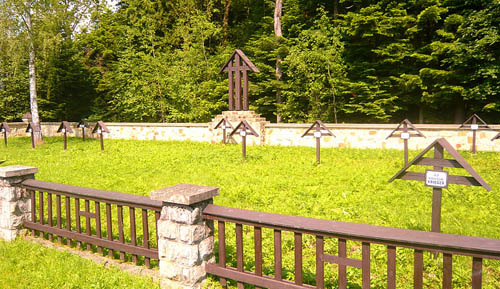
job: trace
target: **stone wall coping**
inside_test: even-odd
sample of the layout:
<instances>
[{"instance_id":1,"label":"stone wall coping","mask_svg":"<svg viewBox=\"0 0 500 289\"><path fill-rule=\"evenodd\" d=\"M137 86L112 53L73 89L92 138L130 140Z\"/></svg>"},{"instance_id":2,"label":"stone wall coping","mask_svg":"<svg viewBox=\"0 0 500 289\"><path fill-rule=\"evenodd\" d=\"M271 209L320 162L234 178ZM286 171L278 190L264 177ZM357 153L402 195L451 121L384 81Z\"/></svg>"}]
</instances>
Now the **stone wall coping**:
<instances>
[{"instance_id":1,"label":"stone wall coping","mask_svg":"<svg viewBox=\"0 0 500 289\"><path fill-rule=\"evenodd\" d=\"M133 123L111 122L104 122L109 127L165 127L200 127L204 128L209 127L209 123ZM21 122L8 122L9 126L17 127L18 126L27 126L27 123ZM42 122L41 125L60 125L60 122ZM76 126L79 122L69 122L71 126ZM92 126L96 122L88 122Z\"/></svg>"},{"instance_id":2,"label":"stone wall coping","mask_svg":"<svg viewBox=\"0 0 500 289\"><path fill-rule=\"evenodd\" d=\"M371 129L375 130L380 129L385 129L392 130L396 128L399 124L368 124L346 123L338 124L328 123L324 123L328 128L341 129ZM468 131L468 129L459 129L460 124L414 124L415 127L421 130L447 130ZM306 129L310 127L311 123L271 123L265 125L265 128L279 128L284 129L288 128L295 129L299 129L303 128ZM489 125L492 130L496 130L500 129L500 125ZM490 130L488 129L479 129L482 130Z\"/></svg>"},{"instance_id":3,"label":"stone wall coping","mask_svg":"<svg viewBox=\"0 0 500 289\"><path fill-rule=\"evenodd\" d=\"M156 200L162 201L167 203L171 203L185 205L190 205L211 199L219 194L219 188L210 186L204 186L188 184L179 184L164 188L151 192L151 199Z\"/></svg>"},{"instance_id":4,"label":"stone wall coping","mask_svg":"<svg viewBox=\"0 0 500 289\"><path fill-rule=\"evenodd\" d=\"M0 177L7 178L12 177L16 177L35 174L39 171L36 167L32 167L19 165L11 165L13 166L0 167Z\"/></svg>"}]
</instances>

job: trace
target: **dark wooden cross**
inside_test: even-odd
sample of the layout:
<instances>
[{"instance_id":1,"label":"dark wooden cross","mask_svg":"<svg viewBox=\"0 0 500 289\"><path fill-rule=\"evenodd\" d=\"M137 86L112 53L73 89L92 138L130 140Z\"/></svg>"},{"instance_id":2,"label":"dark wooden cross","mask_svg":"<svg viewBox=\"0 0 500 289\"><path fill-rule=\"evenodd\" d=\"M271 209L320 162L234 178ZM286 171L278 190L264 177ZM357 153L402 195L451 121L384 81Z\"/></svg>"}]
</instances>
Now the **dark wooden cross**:
<instances>
[{"instance_id":1,"label":"dark wooden cross","mask_svg":"<svg viewBox=\"0 0 500 289\"><path fill-rule=\"evenodd\" d=\"M398 137L404 140L404 161L405 166L408 162L408 140L412 137L425 137L419 130L414 127L414 126L409 120L405 119L391 132L389 136L386 137L386 139L393 137Z\"/></svg>"},{"instance_id":2,"label":"dark wooden cross","mask_svg":"<svg viewBox=\"0 0 500 289\"><path fill-rule=\"evenodd\" d=\"M301 137L308 136L314 136L316 140L316 154L317 162L319 165L320 161L320 140L322 136L331 136L335 137L335 136L320 120L316 120L306 131Z\"/></svg>"},{"instance_id":3,"label":"dark wooden cross","mask_svg":"<svg viewBox=\"0 0 500 289\"><path fill-rule=\"evenodd\" d=\"M258 137L259 135L250 125L246 120L243 120L237 125L231 133L230 136L232 136L237 133L241 136L242 140L242 152L243 158L246 158L246 136L249 135Z\"/></svg>"},{"instance_id":4,"label":"dark wooden cross","mask_svg":"<svg viewBox=\"0 0 500 289\"><path fill-rule=\"evenodd\" d=\"M85 140L85 128L89 128L90 127L88 122L85 119L81 119L77 126L77 127L82 129L82 136L84 142Z\"/></svg>"},{"instance_id":5,"label":"dark wooden cross","mask_svg":"<svg viewBox=\"0 0 500 289\"><path fill-rule=\"evenodd\" d=\"M223 117L219 123L213 128L215 129L219 129L220 127L223 131L223 144L225 144L227 143L226 138L227 132L226 134L227 129L233 129L233 127L227 118L228 117Z\"/></svg>"},{"instance_id":6,"label":"dark wooden cross","mask_svg":"<svg viewBox=\"0 0 500 289\"><path fill-rule=\"evenodd\" d=\"M258 68L249 60L241 50L236 49L227 61L220 70L219 74L223 72L228 72L229 84L229 95L228 99L230 111L235 110L242 110L246 111L249 110L248 105L248 71L260 72ZM243 104L241 98L242 90L241 79L243 73ZM234 93L236 98L234 100Z\"/></svg>"},{"instance_id":7,"label":"dark wooden cross","mask_svg":"<svg viewBox=\"0 0 500 289\"><path fill-rule=\"evenodd\" d=\"M432 213L432 232L440 232L441 222L441 213L442 189L448 187L448 184L453 184L473 186L481 186L490 192L491 188L461 155L451 146L447 140L443 138L439 138L432 143L402 169L393 176L389 181L389 183L397 179L423 181L425 185L433 188ZM452 175L447 171L443 171L443 167L454 168L461 168L466 170L471 176ZM413 165L422 166L433 166L432 170L426 170L426 172L412 172L407 170ZM433 158L423 157L433 148L434 152ZM444 151L447 151L454 159L444 159Z\"/></svg>"},{"instance_id":8,"label":"dark wooden cross","mask_svg":"<svg viewBox=\"0 0 500 289\"><path fill-rule=\"evenodd\" d=\"M110 132L107 127L102 121L98 121L95 126L92 132L92 133L96 133L99 134L100 138L101 149L103 152L104 148L103 137L103 133L110 133Z\"/></svg>"},{"instance_id":9,"label":"dark wooden cross","mask_svg":"<svg viewBox=\"0 0 500 289\"><path fill-rule=\"evenodd\" d=\"M63 133L64 135L64 149L66 152L67 148L67 133L73 133L73 131L68 121L62 121L57 131L59 133Z\"/></svg>"},{"instance_id":10,"label":"dark wooden cross","mask_svg":"<svg viewBox=\"0 0 500 289\"><path fill-rule=\"evenodd\" d=\"M7 145L7 133L10 133L11 131L7 123L8 122L2 122L0 125L0 132L2 132L4 136L4 141L6 147Z\"/></svg>"},{"instance_id":11,"label":"dark wooden cross","mask_svg":"<svg viewBox=\"0 0 500 289\"><path fill-rule=\"evenodd\" d=\"M472 153L476 155L476 131L480 129L492 129L476 114L474 114L464 122L459 128L462 129L468 129L473 131L472 149Z\"/></svg>"},{"instance_id":12,"label":"dark wooden cross","mask_svg":"<svg viewBox=\"0 0 500 289\"><path fill-rule=\"evenodd\" d=\"M34 122L29 122L27 127L26 132L30 133L31 135L32 144L32 148L35 149L34 133L40 131L40 128L32 123Z\"/></svg>"}]
</instances>

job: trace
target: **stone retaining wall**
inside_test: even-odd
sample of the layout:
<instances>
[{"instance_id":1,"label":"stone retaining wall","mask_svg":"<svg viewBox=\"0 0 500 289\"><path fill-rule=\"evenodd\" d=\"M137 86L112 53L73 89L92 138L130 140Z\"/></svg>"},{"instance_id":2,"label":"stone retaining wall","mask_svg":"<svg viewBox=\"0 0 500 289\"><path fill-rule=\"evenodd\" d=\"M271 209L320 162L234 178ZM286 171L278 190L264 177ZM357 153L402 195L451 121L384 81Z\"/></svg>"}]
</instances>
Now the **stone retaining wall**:
<instances>
[{"instance_id":1,"label":"stone retaining wall","mask_svg":"<svg viewBox=\"0 0 500 289\"><path fill-rule=\"evenodd\" d=\"M202 142L217 143L222 142L222 130L213 128L222 117L227 117L235 127L238 121L246 118L260 136L247 138L247 144L253 145L309 146L313 147L315 143L313 137L300 137L311 124L271 124L253 112L233 112L224 112L209 123L105 123L111 133L105 134L103 138L116 139L196 141ZM321 147L376 148L382 148L403 149L403 140L396 138L385 139L398 124L325 124L337 137L324 137L321 141ZM472 131L458 129L459 125L415 125L427 138L410 138L409 143L409 148L415 150L423 149L435 139L439 137L444 137L459 150L470 150L472 143ZM492 125L493 130L478 130L477 135L476 146L478 151L500 151L500 140L490 141L500 130L500 125ZM44 122L42 126L43 136L63 136L57 130L59 123ZM8 137L25 136L26 123L9 123L12 133ZM76 123L70 123L74 128L74 133L69 135L81 137L81 129L76 129ZM86 129L86 137L98 137L91 134L91 129ZM233 143L239 143L239 135L229 141Z\"/></svg>"}]
</instances>

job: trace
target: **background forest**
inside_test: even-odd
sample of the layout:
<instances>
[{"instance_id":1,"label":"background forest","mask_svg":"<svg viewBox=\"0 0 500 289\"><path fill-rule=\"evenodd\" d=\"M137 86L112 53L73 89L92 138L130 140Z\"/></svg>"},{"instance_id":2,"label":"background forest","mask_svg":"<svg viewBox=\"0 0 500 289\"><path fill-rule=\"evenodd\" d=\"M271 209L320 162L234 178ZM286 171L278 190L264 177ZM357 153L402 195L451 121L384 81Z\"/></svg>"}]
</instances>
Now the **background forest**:
<instances>
[{"instance_id":1,"label":"background forest","mask_svg":"<svg viewBox=\"0 0 500 289\"><path fill-rule=\"evenodd\" d=\"M302 122L320 119L326 122L398 122L405 117L416 123L457 123L473 112L481 115L487 122L500 123L500 0L406 0L402 1L334 0L126 0L117 3L97 2L101 0L31 0L28 11L23 0L0 0L0 120L17 121L29 108L29 51L33 50L40 117L42 121L78 120L84 116L92 120L142 122L206 122L227 108L227 75L217 72L235 48L242 49L262 73L250 73L250 107L271 121Z\"/></svg>"}]
</instances>

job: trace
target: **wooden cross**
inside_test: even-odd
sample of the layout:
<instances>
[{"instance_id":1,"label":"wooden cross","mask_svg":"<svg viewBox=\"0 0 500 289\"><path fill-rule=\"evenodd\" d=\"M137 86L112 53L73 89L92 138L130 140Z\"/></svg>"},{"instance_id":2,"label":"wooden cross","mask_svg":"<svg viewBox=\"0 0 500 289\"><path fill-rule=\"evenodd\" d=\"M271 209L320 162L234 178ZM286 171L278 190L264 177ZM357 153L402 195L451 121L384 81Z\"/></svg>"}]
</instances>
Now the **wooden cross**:
<instances>
[{"instance_id":1,"label":"wooden cross","mask_svg":"<svg viewBox=\"0 0 500 289\"><path fill-rule=\"evenodd\" d=\"M229 105L229 110L241 110L248 111L248 71L250 70L254 72L260 72L256 66L249 60L241 50L236 49L221 69L220 68L219 74L223 72L228 72L229 84L229 95L228 99ZM242 89L241 82L241 75L243 72L243 105L241 98ZM236 92L236 98L234 101L234 92ZM234 73L234 79L233 76L233 71Z\"/></svg>"},{"instance_id":2,"label":"wooden cross","mask_svg":"<svg viewBox=\"0 0 500 289\"><path fill-rule=\"evenodd\" d=\"M59 133L63 133L64 135L64 149L66 152L67 148L67 133L73 133L73 131L70 125L67 121L62 121L57 131Z\"/></svg>"},{"instance_id":3,"label":"wooden cross","mask_svg":"<svg viewBox=\"0 0 500 289\"><path fill-rule=\"evenodd\" d=\"M301 137L308 136L314 136L316 139L316 153L317 163L320 164L320 138L323 136L331 136L335 137L335 135L326 127L322 121L318 120L316 120L306 131Z\"/></svg>"},{"instance_id":4,"label":"wooden cross","mask_svg":"<svg viewBox=\"0 0 500 289\"><path fill-rule=\"evenodd\" d=\"M231 133L230 136L232 136L237 133L241 136L242 140L242 154L243 158L246 158L246 137L247 135L259 137L259 135L250 125L246 120L243 120L237 125Z\"/></svg>"},{"instance_id":5,"label":"wooden cross","mask_svg":"<svg viewBox=\"0 0 500 289\"><path fill-rule=\"evenodd\" d=\"M11 131L7 123L8 122L2 122L0 125L0 132L2 132L4 136L4 141L6 147L7 145L7 133L10 133Z\"/></svg>"},{"instance_id":6,"label":"wooden cross","mask_svg":"<svg viewBox=\"0 0 500 289\"><path fill-rule=\"evenodd\" d=\"M469 129L473 131L472 149L472 153L476 155L476 131L480 129L492 129L476 114L474 114L464 122L459 128L462 129Z\"/></svg>"},{"instance_id":7,"label":"wooden cross","mask_svg":"<svg viewBox=\"0 0 500 289\"><path fill-rule=\"evenodd\" d=\"M386 139L393 137L398 137L404 140L404 152L405 166L408 162L408 140L412 137L425 137L419 130L414 127L414 126L409 120L405 119L391 132L389 136L386 137ZM414 132L415 133L410 133L410 132ZM396 133L399 132L401 133Z\"/></svg>"}]
</instances>

